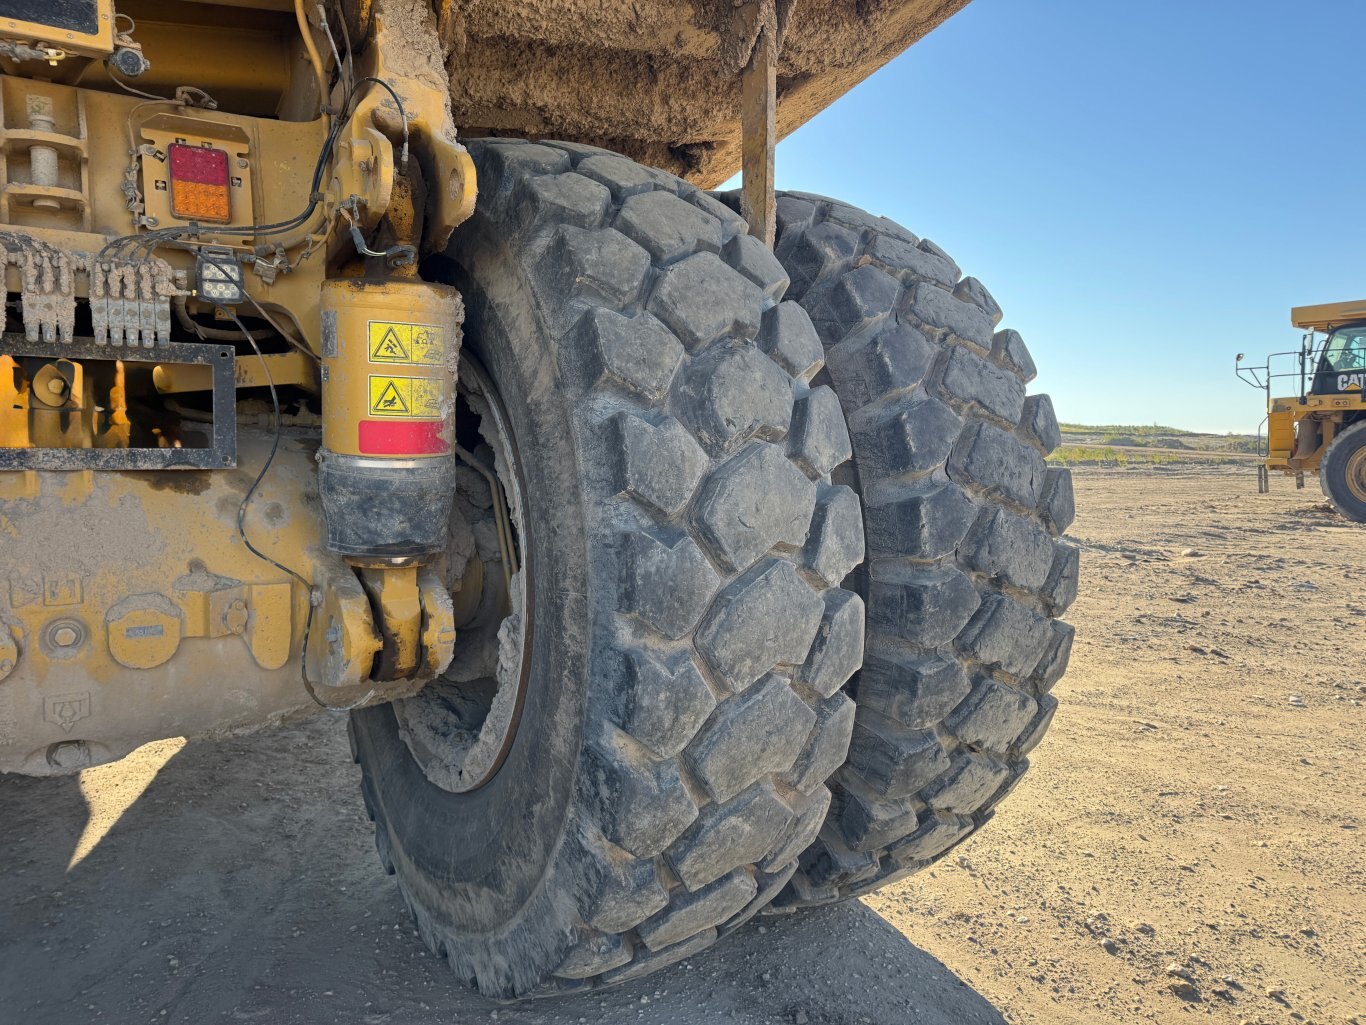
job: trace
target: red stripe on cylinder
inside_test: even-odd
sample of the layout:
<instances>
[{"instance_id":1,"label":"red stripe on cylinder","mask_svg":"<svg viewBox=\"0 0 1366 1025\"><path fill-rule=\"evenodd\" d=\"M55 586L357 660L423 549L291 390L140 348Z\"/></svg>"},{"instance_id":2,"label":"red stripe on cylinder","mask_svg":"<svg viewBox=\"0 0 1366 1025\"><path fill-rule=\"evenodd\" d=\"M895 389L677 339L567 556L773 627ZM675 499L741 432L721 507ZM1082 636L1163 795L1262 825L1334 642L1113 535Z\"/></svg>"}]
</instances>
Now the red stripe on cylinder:
<instances>
[{"instance_id":1,"label":"red stripe on cylinder","mask_svg":"<svg viewBox=\"0 0 1366 1025\"><path fill-rule=\"evenodd\" d=\"M358 448L362 454L388 455L441 454L449 452L449 444L441 435L446 426L445 421L389 421L361 420L358 425Z\"/></svg>"}]
</instances>

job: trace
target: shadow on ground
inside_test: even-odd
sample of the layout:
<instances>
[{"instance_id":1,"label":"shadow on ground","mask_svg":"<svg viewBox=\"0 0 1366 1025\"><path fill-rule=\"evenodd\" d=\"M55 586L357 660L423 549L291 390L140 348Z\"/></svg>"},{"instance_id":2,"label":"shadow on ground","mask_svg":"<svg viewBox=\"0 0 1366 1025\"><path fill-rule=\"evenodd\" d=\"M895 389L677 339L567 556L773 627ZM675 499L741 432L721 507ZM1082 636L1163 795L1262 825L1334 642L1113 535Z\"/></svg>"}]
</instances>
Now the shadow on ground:
<instances>
[{"instance_id":1,"label":"shadow on ground","mask_svg":"<svg viewBox=\"0 0 1366 1025\"><path fill-rule=\"evenodd\" d=\"M378 867L340 720L324 718L280 731L212 744L190 744L174 755L86 857L67 870L94 805L119 801L120 771L103 768L97 778L42 780L0 775L0 1002L8 1020L33 1025L75 1025L80 1022L414 1023L418 1022L595 1023L809 1022L813 1025L890 1025L905 1022L1002 1025L1001 1014L939 962L858 902L799 915L765 919L682 964L631 985L566 999L496 1007L462 987L417 940L394 886Z\"/></svg>"}]
</instances>

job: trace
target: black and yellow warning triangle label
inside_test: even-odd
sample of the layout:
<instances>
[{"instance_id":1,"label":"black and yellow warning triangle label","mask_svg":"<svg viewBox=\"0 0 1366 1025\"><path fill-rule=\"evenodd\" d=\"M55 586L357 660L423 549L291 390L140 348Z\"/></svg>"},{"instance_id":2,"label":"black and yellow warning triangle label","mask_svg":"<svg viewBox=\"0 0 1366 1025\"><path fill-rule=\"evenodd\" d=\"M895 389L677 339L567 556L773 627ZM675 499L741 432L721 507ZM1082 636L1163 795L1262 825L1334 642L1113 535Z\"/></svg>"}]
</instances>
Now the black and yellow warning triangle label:
<instances>
[{"instance_id":1,"label":"black and yellow warning triangle label","mask_svg":"<svg viewBox=\"0 0 1366 1025\"><path fill-rule=\"evenodd\" d=\"M441 419L445 390L441 379L383 375L370 375L368 379L369 412L371 416L416 419Z\"/></svg>"},{"instance_id":2,"label":"black and yellow warning triangle label","mask_svg":"<svg viewBox=\"0 0 1366 1025\"><path fill-rule=\"evenodd\" d=\"M390 363L423 366L440 365L446 361L445 330L438 326L390 321L368 321L368 349L370 361L374 363Z\"/></svg>"},{"instance_id":3,"label":"black and yellow warning triangle label","mask_svg":"<svg viewBox=\"0 0 1366 1025\"><path fill-rule=\"evenodd\" d=\"M408 362L411 358L409 345L400 333L398 325L376 325L384 327L381 332L371 332L370 358L374 361L387 362Z\"/></svg>"},{"instance_id":4,"label":"black and yellow warning triangle label","mask_svg":"<svg viewBox=\"0 0 1366 1025\"><path fill-rule=\"evenodd\" d=\"M389 416L411 416L410 399L403 394L410 389L400 387L400 383L408 385L407 379L372 377L370 381L370 411L372 415Z\"/></svg>"}]
</instances>

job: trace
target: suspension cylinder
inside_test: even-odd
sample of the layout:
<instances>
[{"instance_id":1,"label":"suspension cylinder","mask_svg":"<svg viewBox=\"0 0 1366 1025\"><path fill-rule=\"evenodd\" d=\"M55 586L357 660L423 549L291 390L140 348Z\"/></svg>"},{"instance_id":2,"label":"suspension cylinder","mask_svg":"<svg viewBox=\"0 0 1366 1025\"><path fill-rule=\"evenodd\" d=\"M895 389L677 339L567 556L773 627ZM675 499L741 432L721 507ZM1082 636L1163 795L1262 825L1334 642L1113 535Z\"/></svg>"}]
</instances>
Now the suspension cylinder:
<instances>
[{"instance_id":1,"label":"suspension cylinder","mask_svg":"<svg viewBox=\"0 0 1366 1025\"><path fill-rule=\"evenodd\" d=\"M326 521L328 549L359 565L402 566L426 561L445 550L455 479L453 449L455 389L463 305L454 288L411 280L335 279L322 287L323 388L323 447L320 453L319 488Z\"/></svg>"}]
</instances>

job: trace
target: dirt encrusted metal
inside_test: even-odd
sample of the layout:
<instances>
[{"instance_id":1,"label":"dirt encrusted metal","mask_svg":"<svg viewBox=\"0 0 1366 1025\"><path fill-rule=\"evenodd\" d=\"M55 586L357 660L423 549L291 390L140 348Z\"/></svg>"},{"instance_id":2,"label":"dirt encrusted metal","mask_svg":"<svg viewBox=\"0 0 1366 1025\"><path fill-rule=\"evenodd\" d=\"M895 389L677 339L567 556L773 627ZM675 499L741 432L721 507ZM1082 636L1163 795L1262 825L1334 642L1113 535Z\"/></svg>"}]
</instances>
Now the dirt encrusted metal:
<instances>
[{"instance_id":1,"label":"dirt encrusted metal","mask_svg":"<svg viewBox=\"0 0 1366 1025\"><path fill-rule=\"evenodd\" d=\"M597 0L455 0L441 24L454 119L464 135L505 135L560 139L602 146L679 175L704 188L716 187L740 168L740 73L762 28L771 27L782 39L777 61L777 135L786 136L963 7L968 0L643 0L627 5ZM396 26L421 11L420 5L390 0L379 11Z\"/></svg>"}]
</instances>

